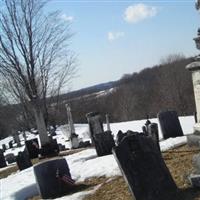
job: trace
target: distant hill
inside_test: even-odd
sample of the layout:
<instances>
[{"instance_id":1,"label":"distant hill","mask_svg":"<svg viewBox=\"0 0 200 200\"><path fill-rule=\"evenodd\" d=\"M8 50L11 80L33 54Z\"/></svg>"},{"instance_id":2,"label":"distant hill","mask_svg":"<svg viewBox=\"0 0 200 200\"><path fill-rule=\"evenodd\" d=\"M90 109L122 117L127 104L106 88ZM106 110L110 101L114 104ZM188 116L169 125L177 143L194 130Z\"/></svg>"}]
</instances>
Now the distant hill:
<instances>
[{"instance_id":1,"label":"distant hill","mask_svg":"<svg viewBox=\"0 0 200 200\"><path fill-rule=\"evenodd\" d=\"M78 90L77 90L64 94L63 93L60 97L61 102L62 100L78 98L79 97L88 95L100 92L101 91L105 91L115 87L118 85L118 81L110 81L112 82L103 83L88 87Z\"/></svg>"}]
</instances>

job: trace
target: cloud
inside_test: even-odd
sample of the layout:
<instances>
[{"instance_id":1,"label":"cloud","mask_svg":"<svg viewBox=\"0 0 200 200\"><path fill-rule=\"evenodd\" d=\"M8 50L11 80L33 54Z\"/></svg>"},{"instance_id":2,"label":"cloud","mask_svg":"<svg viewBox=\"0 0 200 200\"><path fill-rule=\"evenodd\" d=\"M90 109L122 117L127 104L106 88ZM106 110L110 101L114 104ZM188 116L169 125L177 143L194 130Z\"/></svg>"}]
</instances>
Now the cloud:
<instances>
[{"instance_id":1,"label":"cloud","mask_svg":"<svg viewBox=\"0 0 200 200\"><path fill-rule=\"evenodd\" d=\"M62 14L60 17L61 19L67 22L71 22L75 19L74 18L73 16L67 16L66 14Z\"/></svg>"},{"instance_id":2,"label":"cloud","mask_svg":"<svg viewBox=\"0 0 200 200\"><path fill-rule=\"evenodd\" d=\"M124 37L125 33L123 32L110 32L112 31L108 32L108 40L111 41L118 39L121 37Z\"/></svg>"},{"instance_id":3,"label":"cloud","mask_svg":"<svg viewBox=\"0 0 200 200\"><path fill-rule=\"evenodd\" d=\"M154 17L157 13L158 11L156 7L149 6L141 3L140 3L138 4L137 4L127 7L124 14L124 20L128 22L129 23L136 23L150 17Z\"/></svg>"}]
</instances>

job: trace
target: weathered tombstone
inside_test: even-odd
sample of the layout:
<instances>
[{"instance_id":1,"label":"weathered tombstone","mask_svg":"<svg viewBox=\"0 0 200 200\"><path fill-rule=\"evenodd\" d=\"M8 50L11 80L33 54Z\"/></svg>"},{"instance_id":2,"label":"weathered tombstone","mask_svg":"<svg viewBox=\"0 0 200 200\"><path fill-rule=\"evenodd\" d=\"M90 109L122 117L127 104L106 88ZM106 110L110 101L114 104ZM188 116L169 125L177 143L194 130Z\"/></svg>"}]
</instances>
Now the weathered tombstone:
<instances>
[{"instance_id":1,"label":"weathered tombstone","mask_svg":"<svg viewBox=\"0 0 200 200\"><path fill-rule=\"evenodd\" d=\"M93 143L94 143L96 151L98 156L102 156L107 155L112 153L112 149L115 145L115 144L111 131L105 131L104 133L103 126L103 125L101 117L99 113L89 113L86 115L89 125L91 138Z\"/></svg>"},{"instance_id":2,"label":"weathered tombstone","mask_svg":"<svg viewBox=\"0 0 200 200\"><path fill-rule=\"evenodd\" d=\"M36 180L40 195L41 195L42 199L50 199L62 196L70 192L71 190L74 186L74 180L72 180L70 172L66 159L60 158L62 159L55 159L43 162L38 164L33 167L34 169L35 178Z\"/></svg>"},{"instance_id":3,"label":"weathered tombstone","mask_svg":"<svg viewBox=\"0 0 200 200\"><path fill-rule=\"evenodd\" d=\"M38 139L36 138L34 139L25 141L25 144L29 155L30 159L38 158L39 150L39 146Z\"/></svg>"},{"instance_id":4,"label":"weathered tombstone","mask_svg":"<svg viewBox=\"0 0 200 200\"><path fill-rule=\"evenodd\" d=\"M2 144L2 148L4 152L7 150L6 145L4 144Z\"/></svg>"},{"instance_id":5,"label":"weathered tombstone","mask_svg":"<svg viewBox=\"0 0 200 200\"><path fill-rule=\"evenodd\" d=\"M17 133L13 135L14 142L17 143L17 147L21 147L20 139L18 134Z\"/></svg>"},{"instance_id":6,"label":"weathered tombstone","mask_svg":"<svg viewBox=\"0 0 200 200\"><path fill-rule=\"evenodd\" d=\"M124 134L120 129L117 134L116 141L117 145L121 142L124 137Z\"/></svg>"},{"instance_id":7,"label":"weathered tombstone","mask_svg":"<svg viewBox=\"0 0 200 200\"><path fill-rule=\"evenodd\" d=\"M159 122L160 124L164 140L165 139L172 137L174 138L175 137L183 136L183 132L176 111L167 111L163 112L160 112L158 115Z\"/></svg>"},{"instance_id":8,"label":"weathered tombstone","mask_svg":"<svg viewBox=\"0 0 200 200\"><path fill-rule=\"evenodd\" d=\"M63 145L59 143L58 145L59 151L64 151L65 149L65 145Z\"/></svg>"},{"instance_id":9,"label":"weathered tombstone","mask_svg":"<svg viewBox=\"0 0 200 200\"><path fill-rule=\"evenodd\" d=\"M6 167L7 166L3 152L2 148L1 150L0 148L0 168Z\"/></svg>"},{"instance_id":10,"label":"weathered tombstone","mask_svg":"<svg viewBox=\"0 0 200 200\"><path fill-rule=\"evenodd\" d=\"M17 165L20 171L28 168L32 166L32 164L28 153L26 150L22 152L19 152L16 158Z\"/></svg>"},{"instance_id":11,"label":"weathered tombstone","mask_svg":"<svg viewBox=\"0 0 200 200\"><path fill-rule=\"evenodd\" d=\"M50 142L44 146L42 147L44 148L40 149L40 153L42 157L46 157L45 156L49 157L53 156L57 156L59 152L59 147L57 143L57 140L55 139L50 139Z\"/></svg>"},{"instance_id":12,"label":"weathered tombstone","mask_svg":"<svg viewBox=\"0 0 200 200\"><path fill-rule=\"evenodd\" d=\"M78 148L79 144L78 136L75 132L75 129L72 116L71 111L71 109L69 105L67 104L66 103L67 114L69 127L70 137L71 145L72 149Z\"/></svg>"},{"instance_id":13,"label":"weathered tombstone","mask_svg":"<svg viewBox=\"0 0 200 200\"><path fill-rule=\"evenodd\" d=\"M146 136L143 134L129 134L122 140L120 144L113 149L113 153L118 164L133 196L133 199L138 200L173 200L176 198L177 190L176 184L174 182L168 169L165 164L163 159L156 145L153 141L151 137Z\"/></svg>"},{"instance_id":14,"label":"weathered tombstone","mask_svg":"<svg viewBox=\"0 0 200 200\"><path fill-rule=\"evenodd\" d=\"M107 131L111 131L109 119L109 115L107 113L106 115L106 119Z\"/></svg>"},{"instance_id":15,"label":"weathered tombstone","mask_svg":"<svg viewBox=\"0 0 200 200\"><path fill-rule=\"evenodd\" d=\"M24 139L25 143L27 140L27 138L26 133L27 132L23 131L22 135Z\"/></svg>"},{"instance_id":16,"label":"weathered tombstone","mask_svg":"<svg viewBox=\"0 0 200 200\"><path fill-rule=\"evenodd\" d=\"M8 164L12 164L12 163L16 162L16 158L14 154L12 153L8 153L10 154L5 155L5 158L8 163Z\"/></svg>"},{"instance_id":17,"label":"weathered tombstone","mask_svg":"<svg viewBox=\"0 0 200 200\"><path fill-rule=\"evenodd\" d=\"M153 140L157 146L160 152L159 137L158 128L158 124L156 123L150 123L148 126L148 134Z\"/></svg>"},{"instance_id":18,"label":"weathered tombstone","mask_svg":"<svg viewBox=\"0 0 200 200\"><path fill-rule=\"evenodd\" d=\"M13 142L11 141L7 144L9 144L9 148L13 148Z\"/></svg>"}]
</instances>

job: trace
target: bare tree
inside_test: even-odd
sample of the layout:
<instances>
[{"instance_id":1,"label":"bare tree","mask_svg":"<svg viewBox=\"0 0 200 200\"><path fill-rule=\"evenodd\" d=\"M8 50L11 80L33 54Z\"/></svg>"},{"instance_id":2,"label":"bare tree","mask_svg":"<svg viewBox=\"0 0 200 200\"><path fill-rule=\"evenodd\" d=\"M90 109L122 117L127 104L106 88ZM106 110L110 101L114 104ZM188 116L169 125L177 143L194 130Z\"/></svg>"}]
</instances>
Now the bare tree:
<instances>
[{"instance_id":1,"label":"bare tree","mask_svg":"<svg viewBox=\"0 0 200 200\"><path fill-rule=\"evenodd\" d=\"M75 56L69 51L68 46L72 35L70 31L69 23L62 21L58 12L51 13L47 15L43 14L43 9L46 4L43 0L5 0L2 4L0 12L0 73L4 81L8 86L12 95L13 93L19 102L29 104L33 111L37 126L40 136L41 144L44 145L49 142L44 119L45 102L49 95L59 95L61 90L73 76L75 72Z\"/></svg>"}]
</instances>

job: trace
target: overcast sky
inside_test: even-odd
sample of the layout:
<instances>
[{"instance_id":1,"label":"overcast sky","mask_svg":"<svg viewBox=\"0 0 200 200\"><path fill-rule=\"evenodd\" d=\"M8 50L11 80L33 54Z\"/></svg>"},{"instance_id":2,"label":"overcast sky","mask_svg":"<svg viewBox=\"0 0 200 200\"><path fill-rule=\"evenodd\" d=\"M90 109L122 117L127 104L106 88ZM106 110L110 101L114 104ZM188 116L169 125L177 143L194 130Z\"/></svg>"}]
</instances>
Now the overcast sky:
<instances>
[{"instance_id":1,"label":"overcast sky","mask_svg":"<svg viewBox=\"0 0 200 200\"><path fill-rule=\"evenodd\" d=\"M79 64L78 77L73 81L72 90L74 90L100 83L116 80L120 78L123 74L137 72L146 67L150 67L159 63L161 58L174 53L182 53L187 56L192 56L197 54L198 52L192 39L196 36L198 27L200 26L200 15L195 9L194 0L147 1L84 1L52 0L48 7L48 11L57 10L61 10L61 19L72 23L71 28L75 35L72 40L70 48L78 54Z\"/></svg>"}]
</instances>

